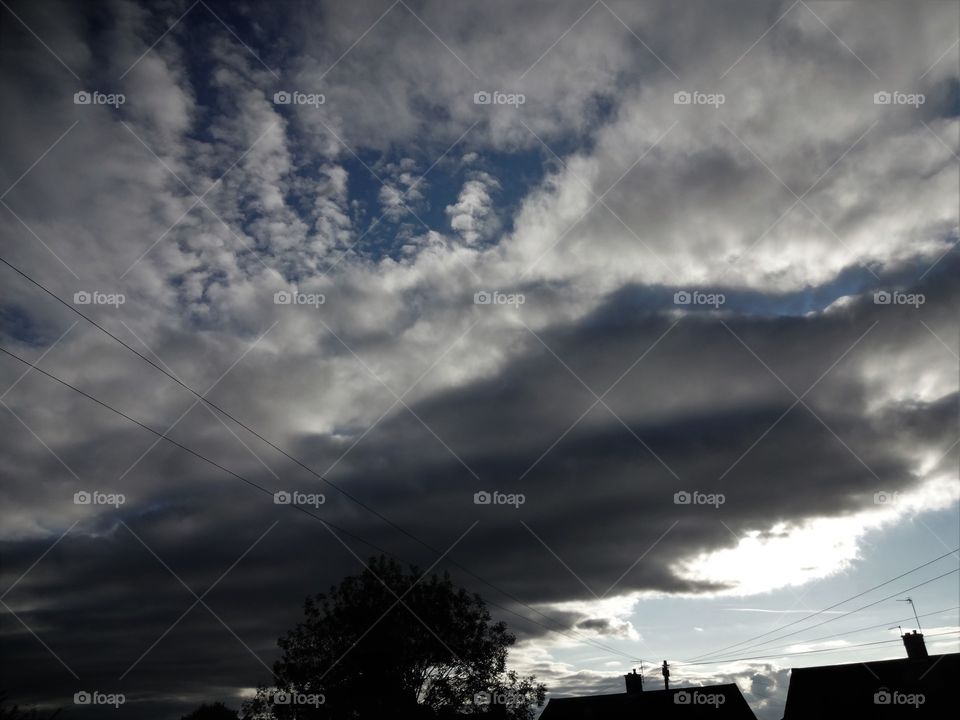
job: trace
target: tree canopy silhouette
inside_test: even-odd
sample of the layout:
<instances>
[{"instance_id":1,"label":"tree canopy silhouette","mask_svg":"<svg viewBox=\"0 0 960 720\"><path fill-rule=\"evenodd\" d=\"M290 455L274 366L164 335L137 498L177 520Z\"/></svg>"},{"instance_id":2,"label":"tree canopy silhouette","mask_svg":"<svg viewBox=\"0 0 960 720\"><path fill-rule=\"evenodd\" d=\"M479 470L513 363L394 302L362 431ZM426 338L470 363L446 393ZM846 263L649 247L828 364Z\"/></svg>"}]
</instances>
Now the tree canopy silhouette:
<instances>
[{"instance_id":1,"label":"tree canopy silhouette","mask_svg":"<svg viewBox=\"0 0 960 720\"><path fill-rule=\"evenodd\" d=\"M274 665L274 687L260 687L255 698L245 705L245 716L259 718L323 718L333 720L393 717L416 718L448 718L475 715L527 720L533 717L533 706L543 705L546 687L532 676L522 677L507 668L508 649L516 641L503 622L493 622L481 597L454 586L447 574L424 576L413 566L406 572L400 564L383 556L372 559L360 574L346 578L327 593L306 599L303 620L277 642L283 654Z\"/></svg>"},{"instance_id":2,"label":"tree canopy silhouette","mask_svg":"<svg viewBox=\"0 0 960 720\"><path fill-rule=\"evenodd\" d=\"M61 710L57 709L49 714L41 714L36 708L22 709L18 705L8 706L7 693L5 690L0 690L0 720L52 720L60 715Z\"/></svg>"}]
</instances>

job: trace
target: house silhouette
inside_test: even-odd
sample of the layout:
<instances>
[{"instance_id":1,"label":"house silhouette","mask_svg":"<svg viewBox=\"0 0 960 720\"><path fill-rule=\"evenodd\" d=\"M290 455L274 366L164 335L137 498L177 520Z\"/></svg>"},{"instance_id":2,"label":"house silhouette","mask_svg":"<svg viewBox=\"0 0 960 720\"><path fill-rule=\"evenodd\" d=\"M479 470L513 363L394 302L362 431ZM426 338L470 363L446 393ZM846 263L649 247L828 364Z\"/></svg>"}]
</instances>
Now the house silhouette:
<instances>
[{"instance_id":1,"label":"house silhouette","mask_svg":"<svg viewBox=\"0 0 960 720\"><path fill-rule=\"evenodd\" d=\"M731 684L643 691L642 676L634 672L625 676L626 692L622 693L566 698L550 698L539 720L610 720L646 718L698 718L718 720L757 720L736 684Z\"/></svg>"},{"instance_id":2,"label":"house silhouette","mask_svg":"<svg viewBox=\"0 0 960 720\"><path fill-rule=\"evenodd\" d=\"M960 653L928 656L922 633L915 631L902 635L907 658L792 669L783 720L807 720L908 718L922 720L954 718L960 705ZM550 698L539 720L594 720L699 718L757 720L736 684L678 688L669 688L669 670L664 662L664 690L643 690L643 676L634 671L625 676L626 692L567 698Z\"/></svg>"},{"instance_id":3,"label":"house silhouette","mask_svg":"<svg viewBox=\"0 0 960 720\"><path fill-rule=\"evenodd\" d=\"M960 676L960 653L928 656L922 634L915 631L902 636L909 657L900 659L792 669L783 720L794 720L814 718L909 718L924 719L956 717L960 694L956 684Z\"/></svg>"}]
</instances>

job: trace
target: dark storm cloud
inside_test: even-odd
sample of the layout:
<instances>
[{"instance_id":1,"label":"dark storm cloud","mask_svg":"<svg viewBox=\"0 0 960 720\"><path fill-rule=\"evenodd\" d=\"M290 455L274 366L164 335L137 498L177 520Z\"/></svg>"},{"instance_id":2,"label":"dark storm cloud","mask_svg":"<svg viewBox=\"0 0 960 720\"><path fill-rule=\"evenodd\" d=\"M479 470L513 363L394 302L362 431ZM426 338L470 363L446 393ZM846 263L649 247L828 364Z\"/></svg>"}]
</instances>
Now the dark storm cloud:
<instances>
[{"instance_id":1,"label":"dark storm cloud","mask_svg":"<svg viewBox=\"0 0 960 720\"><path fill-rule=\"evenodd\" d=\"M956 394L925 401L896 402L879 396L862 376L873 363L883 364L894 348L938 344L917 318L947 338L958 297L949 278L957 262L951 259L921 289L928 299L920 311L874 305L870 296L829 314L798 318L684 318L604 399L623 424L600 404L563 436L595 400L573 374L600 395L673 324L674 318L602 308L596 315L617 320L598 324L587 318L577 326L540 335L572 372L534 341L529 355L502 370L494 379L423 402L412 410L444 440L446 448L404 409L378 426L332 475L390 510L388 514L437 538L453 537L474 518L482 524L462 546L472 563L503 565L501 581L525 596L543 600L586 591L517 522L523 519L599 595L676 520L679 524L620 586L674 591L697 589L671 572L678 559L736 541L720 520L736 533L821 516L842 516L868 508L879 489L905 490L918 483L910 453L918 447L946 450L955 436ZM727 502L717 510L673 505L673 494L680 489L724 493ZM518 509L473 506L473 491L524 492L527 502ZM522 577L505 571L519 556L531 558ZM796 399L784 384L801 396L823 376L811 393L780 420ZM320 443L304 439L300 451L316 453ZM949 366L950 357L943 348L934 365ZM387 467L394 481L379 481ZM337 457L330 451L319 464Z\"/></svg>"}]
</instances>

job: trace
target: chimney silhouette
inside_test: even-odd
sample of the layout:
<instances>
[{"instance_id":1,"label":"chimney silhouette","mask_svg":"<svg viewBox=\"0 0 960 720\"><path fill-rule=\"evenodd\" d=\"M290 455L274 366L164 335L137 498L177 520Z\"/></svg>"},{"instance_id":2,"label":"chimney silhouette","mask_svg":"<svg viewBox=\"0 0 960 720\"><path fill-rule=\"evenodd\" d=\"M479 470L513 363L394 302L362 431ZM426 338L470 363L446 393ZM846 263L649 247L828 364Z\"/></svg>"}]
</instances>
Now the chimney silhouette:
<instances>
[{"instance_id":1,"label":"chimney silhouette","mask_svg":"<svg viewBox=\"0 0 960 720\"><path fill-rule=\"evenodd\" d=\"M643 692L643 681L642 674L637 673L636 669L633 669L631 673L624 676L626 687L626 692L629 694L638 694Z\"/></svg>"},{"instance_id":2,"label":"chimney silhouette","mask_svg":"<svg viewBox=\"0 0 960 720\"><path fill-rule=\"evenodd\" d=\"M925 644L923 634L915 630L901 636L909 659L923 659L929 657Z\"/></svg>"}]
</instances>

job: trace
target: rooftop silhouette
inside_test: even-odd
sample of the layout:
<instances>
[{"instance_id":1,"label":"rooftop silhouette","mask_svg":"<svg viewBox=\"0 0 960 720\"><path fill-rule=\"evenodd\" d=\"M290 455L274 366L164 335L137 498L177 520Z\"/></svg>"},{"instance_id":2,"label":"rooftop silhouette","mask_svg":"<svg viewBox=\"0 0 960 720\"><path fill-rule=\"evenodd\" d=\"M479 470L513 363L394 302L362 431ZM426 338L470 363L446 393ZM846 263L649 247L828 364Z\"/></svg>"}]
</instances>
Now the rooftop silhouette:
<instances>
[{"instance_id":1,"label":"rooftop silhouette","mask_svg":"<svg viewBox=\"0 0 960 720\"><path fill-rule=\"evenodd\" d=\"M929 656L927 652L922 634L915 631L902 635L908 658L792 669L783 720L795 720L821 716L887 718L938 718L955 717L957 704L956 680L960 675L960 653Z\"/></svg>"}]
</instances>

